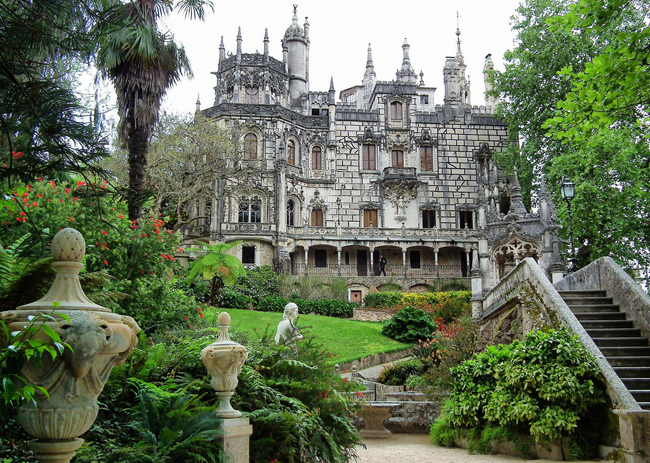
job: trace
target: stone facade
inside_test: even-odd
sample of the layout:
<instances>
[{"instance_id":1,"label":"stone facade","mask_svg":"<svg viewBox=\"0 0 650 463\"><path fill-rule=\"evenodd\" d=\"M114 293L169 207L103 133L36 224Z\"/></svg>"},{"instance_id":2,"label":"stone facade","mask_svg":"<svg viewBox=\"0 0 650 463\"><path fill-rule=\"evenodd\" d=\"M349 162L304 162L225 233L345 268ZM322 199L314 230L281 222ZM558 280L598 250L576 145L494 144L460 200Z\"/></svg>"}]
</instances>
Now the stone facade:
<instances>
[{"instance_id":1,"label":"stone facade","mask_svg":"<svg viewBox=\"0 0 650 463\"><path fill-rule=\"evenodd\" d=\"M214 105L201 113L217 119L222 127L236 128L241 134L242 162L258 162L261 174L244 182L228 182L221 186L227 198L209 207L202 205L207 217L185 233L209 241L243 240L236 253L246 265L273 265L278 269L300 275L374 276L380 253L388 259L387 270L397 279L480 278L482 291L492 286L522 258L534 256L546 270L558 262L553 207L544 191L540 192L540 212L531 215L524 207L517 178L499 172L492 155L506 149L509 141L505 124L494 115L495 101L489 98L487 106L470 106L470 90L458 32L455 56L448 57L443 68L445 86L442 106L434 104L435 88L424 86L423 75L416 75L410 62L408 42L403 42L403 61L393 81L377 81L370 46L362 85L343 90L337 104L333 80L328 91L309 91L309 23L299 25L295 9L293 19L283 38L283 60L268 56L268 33L264 39L264 54L242 54L242 37L238 34L236 54L227 55L222 40ZM494 68L488 54L484 71Z\"/></svg>"}]
</instances>

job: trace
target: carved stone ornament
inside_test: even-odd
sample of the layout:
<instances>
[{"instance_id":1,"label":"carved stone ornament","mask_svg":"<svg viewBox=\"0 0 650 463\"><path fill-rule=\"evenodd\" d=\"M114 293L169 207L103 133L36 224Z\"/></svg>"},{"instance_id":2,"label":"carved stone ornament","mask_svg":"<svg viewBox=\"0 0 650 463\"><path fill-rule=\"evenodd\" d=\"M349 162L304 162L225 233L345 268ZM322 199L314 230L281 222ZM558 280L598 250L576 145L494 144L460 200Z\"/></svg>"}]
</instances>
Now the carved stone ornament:
<instances>
[{"instance_id":1,"label":"carved stone ornament","mask_svg":"<svg viewBox=\"0 0 650 463\"><path fill-rule=\"evenodd\" d=\"M237 418L243 415L231 407L230 400L238 383L238 377L248 356L246 348L230 339L228 332L231 321L230 315L226 312L221 312L218 317L218 322L220 333L217 341L204 348L201 352L201 359L211 375L211 384L219 398L219 404L215 414L223 418Z\"/></svg>"},{"instance_id":2,"label":"carved stone ornament","mask_svg":"<svg viewBox=\"0 0 650 463\"><path fill-rule=\"evenodd\" d=\"M399 180L384 184L384 196L392 205L400 210L405 210L409 203L417 197L417 193L419 184L420 183L406 180Z\"/></svg>"},{"instance_id":3,"label":"carved stone ornament","mask_svg":"<svg viewBox=\"0 0 650 463\"><path fill-rule=\"evenodd\" d=\"M89 429L95 420L98 412L97 397L101 393L113 367L122 364L137 344L137 335L140 329L135 321L130 317L113 313L108 309L91 302L85 295L79 283L78 274L83 267L81 260L85 253L85 239L76 229L66 228L57 233L52 242L53 268L57 271L54 283L48 293L40 300L0 314L10 332L22 330L35 317L47 315L43 323L60 336L62 342L71 346L53 359L48 355L43 356L42 362L26 361L21 374L29 384L44 388L49 396L37 392L35 403L26 402L19 409L20 424L35 440L30 443L37 461L64 463L69 462L84 441L78 437ZM33 337L52 343L52 339L40 330ZM0 337L0 344L6 341Z\"/></svg>"}]
</instances>

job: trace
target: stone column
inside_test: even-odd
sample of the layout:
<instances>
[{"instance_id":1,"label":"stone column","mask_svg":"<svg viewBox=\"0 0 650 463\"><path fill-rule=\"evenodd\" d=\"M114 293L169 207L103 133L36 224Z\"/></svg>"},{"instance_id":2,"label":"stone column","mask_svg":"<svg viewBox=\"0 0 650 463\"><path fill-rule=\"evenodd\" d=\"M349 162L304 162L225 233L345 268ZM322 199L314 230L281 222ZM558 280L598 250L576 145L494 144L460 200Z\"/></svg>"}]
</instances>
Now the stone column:
<instances>
[{"instance_id":1,"label":"stone column","mask_svg":"<svg viewBox=\"0 0 650 463\"><path fill-rule=\"evenodd\" d=\"M436 245L436 247L434 247L434 257L435 277L438 278L439 278L439 268L438 257L439 249Z\"/></svg>"},{"instance_id":2,"label":"stone column","mask_svg":"<svg viewBox=\"0 0 650 463\"><path fill-rule=\"evenodd\" d=\"M406 257L407 250L406 249L402 249L402 255L403 273L403 277L406 278L407 276Z\"/></svg>"},{"instance_id":3,"label":"stone column","mask_svg":"<svg viewBox=\"0 0 650 463\"><path fill-rule=\"evenodd\" d=\"M309 249L308 247L304 247L304 254L305 272L305 276L308 276L308 253Z\"/></svg>"},{"instance_id":4,"label":"stone column","mask_svg":"<svg viewBox=\"0 0 650 463\"><path fill-rule=\"evenodd\" d=\"M480 319L483 307L482 306L482 273L479 262L478 251L478 246L472 246L472 260L470 276L471 276L471 282L472 296L470 301L472 310L472 315L475 320Z\"/></svg>"},{"instance_id":5,"label":"stone column","mask_svg":"<svg viewBox=\"0 0 650 463\"><path fill-rule=\"evenodd\" d=\"M26 361L21 372L28 384L44 388L48 395L37 393L34 402L26 402L19 408L19 419L22 427L36 439L30 443L38 462L68 463L84 441L78 437L92 427L98 412L97 398L102 391L113 367L123 363L137 343L138 324L130 317L112 313L109 309L95 304L86 297L79 282L78 273L83 267L81 261L85 253L85 239L76 229L66 228L57 233L52 242L53 267L57 273L52 287L44 297L37 301L0 314L10 332L22 330L37 318L36 326L43 326L33 337L54 346L54 338L45 334L45 326L54 331L68 347L54 357L44 353L41 363L31 359Z\"/></svg>"},{"instance_id":6,"label":"stone column","mask_svg":"<svg viewBox=\"0 0 650 463\"><path fill-rule=\"evenodd\" d=\"M211 375L211 384L219 398L219 404L215 413L223 419L223 440L224 450L229 455L231 463L249 463L249 443L252 427L248 418L242 417L242 413L231 407L230 400L238 383L238 377L247 358L248 354L245 347L231 340L228 333L231 317L227 312L221 312L218 317L218 321L220 332L217 341L204 348L201 353L201 359Z\"/></svg>"},{"instance_id":7,"label":"stone column","mask_svg":"<svg viewBox=\"0 0 650 463\"><path fill-rule=\"evenodd\" d=\"M337 260L338 276L341 276L341 248L337 249Z\"/></svg>"}]
</instances>

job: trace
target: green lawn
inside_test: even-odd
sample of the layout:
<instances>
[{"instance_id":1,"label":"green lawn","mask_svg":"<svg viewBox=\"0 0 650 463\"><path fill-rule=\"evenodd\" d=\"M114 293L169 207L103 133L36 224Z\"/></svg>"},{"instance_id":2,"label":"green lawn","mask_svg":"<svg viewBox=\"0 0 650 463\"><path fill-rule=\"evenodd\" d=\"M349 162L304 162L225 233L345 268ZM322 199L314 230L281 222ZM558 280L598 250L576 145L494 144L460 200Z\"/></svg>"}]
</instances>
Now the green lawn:
<instances>
[{"instance_id":1,"label":"green lawn","mask_svg":"<svg viewBox=\"0 0 650 463\"><path fill-rule=\"evenodd\" d=\"M297 321L297 325L301 330L306 338L313 335L317 343L322 345L322 350L337 355L331 359L331 363L344 363L378 353L399 351L409 348L410 344L400 343L381 334L382 323L356 321L316 315L300 315ZM254 339L262 334L268 329L269 336L274 337L277 325L282 319L282 314L247 310L227 309L232 319L231 329L248 333ZM217 309L216 313L220 312L224 309Z\"/></svg>"}]
</instances>

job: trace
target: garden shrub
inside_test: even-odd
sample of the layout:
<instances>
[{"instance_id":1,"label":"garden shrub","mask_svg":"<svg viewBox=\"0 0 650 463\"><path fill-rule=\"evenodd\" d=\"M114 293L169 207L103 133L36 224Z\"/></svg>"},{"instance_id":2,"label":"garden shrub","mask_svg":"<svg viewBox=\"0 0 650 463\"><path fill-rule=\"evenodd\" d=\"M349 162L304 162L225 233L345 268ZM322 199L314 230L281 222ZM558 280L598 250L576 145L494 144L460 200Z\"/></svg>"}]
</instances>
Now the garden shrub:
<instances>
[{"instance_id":1,"label":"garden shrub","mask_svg":"<svg viewBox=\"0 0 650 463\"><path fill-rule=\"evenodd\" d=\"M431 334L437 330L437 326L430 315L419 309L409 306L402 309L389 320L385 321L381 333L400 342L411 343L421 340L427 339Z\"/></svg>"},{"instance_id":2,"label":"garden shrub","mask_svg":"<svg viewBox=\"0 0 650 463\"><path fill-rule=\"evenodd\" d=\"M383 292L370 292L365 295L364 300L364 304L366 307L377 308L390 308L399 304L402 298L402 293L385 291Z\"/></svg>"},{"instance_id":3,"label":"garden shrub","mask_svg":"<svg viewBox=\"0 0 650 463\"><path fill-rule=\"evenodd\" d=\"M278 312L282 313L285 307L289 302L289 300L278 296L269 296L259 300L257 304L257 310L267 312ZM302 302L299 306L299 313L305 313L301 310Z\"/></svg>"},{"instance_id":4,"label":"garden shrub","mask_svg":"<svg viewBox=\"0 0 650 463\"><path fill-rule=\"evenodd\" d=\"M358 306L358 304L337 300L318 300L314 301L302 301L298 303L300 313L309 313L314 312L315 314L333 317L348 318L352 317L354 308Z\"/></svg>"},{"instance_id":5,"label":"garden shrub","mask_svg":"<svg viewBox=\"0 0 650 463\"><path fill-rule=\"evenodd\" d=\"M423 372L424 366L418 359L411 359L406 361L396 363L383 369L380 373L377 380L380 383L388 385L404 385L410 377L417 377Z\"/></svg>"},{"instance_id":6,"label":"garden shrub","mask_svg":"<svg viewBox=\"0 0 650 463\"><path fill-rule=\"evenodd\" d=\"M253 302L251 298L241 293L235 289L231 287L224 287L220 292L217 301L221 308L244 309L249 309Z\"/></svg>"},{"instance_id":7,"label":"garden shrub","mask_svg":"<svg viewBox=\"0 0 650 463\"><path fill-rule=\"evenodd\" d=\"M553 441L564 437L580 435L575 441L594 452L596 441L596 427L605 422L605 396L596 359L582 347L577 338L564 329L530 332L522 342L516 341L511 344L488 347L487 351L468 360L452 370L452 394L443 406L442 415L452 428L475 428L482 429L489 425L498 426L531 435L538 442Z\"/></svg>"},{"instance_id":8,"label":"garden shrub","mask_svg":"<svg viewBox=\"0 0 650 463\"><path fill-rule=\"evenodd\" d=\"M233 288L241 294L247 296L257 303L261 299L271 296L279 296L280 288L280 277L270 266L262 266L246 270L246 275L238 279Z\"/></svg>"}]
</instances>

